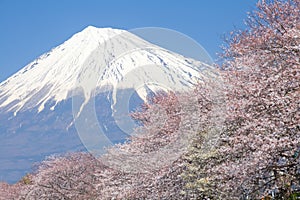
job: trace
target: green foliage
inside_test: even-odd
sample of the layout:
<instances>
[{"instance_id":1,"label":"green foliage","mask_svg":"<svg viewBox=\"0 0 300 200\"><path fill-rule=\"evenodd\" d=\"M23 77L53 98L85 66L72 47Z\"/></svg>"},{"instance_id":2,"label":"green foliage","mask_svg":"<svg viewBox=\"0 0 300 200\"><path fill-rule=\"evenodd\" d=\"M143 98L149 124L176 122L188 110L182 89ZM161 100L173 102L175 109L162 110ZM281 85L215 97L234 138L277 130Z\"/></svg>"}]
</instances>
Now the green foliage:
<instances>
[{"instance_id":1,"label":"green foliage","mask_svg":"<svg viewBox=\"0 0 300 200\"><path fill-rule=\"evenodd\" d=\"M25 185L29 185L32 184L31 175L29 174L27 174L23 177L22 178L20 181L21 183Z\"/></svg>"},{"instance_id":2,"label":"green foliage","mask_svg":"<svg viewBox=\"0 0 300 200\"><path fill-rule=\"evenodd\" d=\"M295 200L300 199L300 192L296 192L298 193L294 193L290 195L289 200Z\"/></svg>"},{"instance_id":3,"label":"green foliage","mask_svg":"<svg viewBox=\"0 0 300 200\"><path fill-rule=\"evenodd\" d=\"M189 148L189 150L185 157L186 166L186 170L182 173L181 177L185 180L185 186L182 192L186 195L191 199L197 199L201 198L202 199L209 198L211 194L215 193L214 189L214 183L210 182L210 178L207 172L207 167L203 164L209 162L214 158L218 156L216 152L213 148L208 148L210 149L204 148L203 142L205 137L209 134L209 130L204 130L199 132L198 132Z\"/></svg>"}]
</instances>

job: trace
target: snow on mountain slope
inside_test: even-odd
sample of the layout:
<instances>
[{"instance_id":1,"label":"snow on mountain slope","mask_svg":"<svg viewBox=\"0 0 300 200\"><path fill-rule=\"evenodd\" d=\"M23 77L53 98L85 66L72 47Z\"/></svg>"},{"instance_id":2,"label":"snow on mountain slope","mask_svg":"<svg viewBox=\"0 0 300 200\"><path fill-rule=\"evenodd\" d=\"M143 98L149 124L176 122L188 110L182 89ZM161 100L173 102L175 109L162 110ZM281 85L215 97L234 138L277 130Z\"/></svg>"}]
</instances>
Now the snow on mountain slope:
<instances>
[{"instance_id":1,"label":"snow on mountain slope","mask_svg":"<svg viewBox=\"0 0 300 200\"><path fill-rule=\"evenodd\" d=\"M124 88L132 88L143 87L138 91L140 96L144 99L147 88L155 90L154 86L147 83L167 82L171 83L179 90L189 88L198 81L202 79L199 70L204 64L189 58L187 58L154 45L126 31L122 30L107 28L97 28L89 26L49 52L44 54L37 59L30 63L18 72L0 84L0 109L12 112L16 115L19 111L23 111L31 109L36 109L40 112L45 109L45 104L49 101L54 101L54 105L50 108L54 110L56 104L71 97L75 91L79 88L83 89L86 103L94 93L96 89L107 84Z\"/></svg>"}]
</instances>

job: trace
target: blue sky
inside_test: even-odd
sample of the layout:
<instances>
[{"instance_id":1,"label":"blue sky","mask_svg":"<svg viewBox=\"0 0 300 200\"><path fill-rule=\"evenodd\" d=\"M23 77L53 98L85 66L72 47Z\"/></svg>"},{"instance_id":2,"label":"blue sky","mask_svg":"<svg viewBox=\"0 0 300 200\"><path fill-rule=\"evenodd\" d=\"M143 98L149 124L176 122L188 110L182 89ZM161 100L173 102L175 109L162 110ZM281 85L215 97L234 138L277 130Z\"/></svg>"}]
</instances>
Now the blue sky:
<instances>
[{"instance_id":1,"label":"blue sky","mask_svg":"<svg viewBox=\"0 0 300 200\"><path fill-rule=\"evenodd\" d=\"M214 59L217 59L216 53L221 51L219 47L222 43L222 36L235 28L244 28L244 23L243 21L246 17L246 12L253 10L257 1L253 0L177 0L151 0L146 1L138 0L119 1L113 0L26 0L0 0L0 81L4 80L33 60L50 49L62 43L72 35L89 25L100 27L111 27L125 29L130 29L144 27L162 27L172 29L183 33L193 38L205 48Z\"/></svg>"}]
</instances>

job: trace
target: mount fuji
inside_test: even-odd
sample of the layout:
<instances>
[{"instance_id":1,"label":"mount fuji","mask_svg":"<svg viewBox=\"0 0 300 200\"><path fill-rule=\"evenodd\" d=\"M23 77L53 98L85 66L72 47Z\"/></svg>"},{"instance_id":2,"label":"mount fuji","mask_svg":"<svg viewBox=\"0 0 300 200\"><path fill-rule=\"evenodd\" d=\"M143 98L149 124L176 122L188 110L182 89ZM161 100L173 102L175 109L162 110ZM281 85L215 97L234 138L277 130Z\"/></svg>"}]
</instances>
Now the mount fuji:
<instances>
[{"instance_id":1,"label":"mount fuji","mask_svg":"<svg viewBox=\"0 0 300 200\"><path fill-rule=\"evenodd\" d=\"M201 70L208 66L205 63L186 57L153 44L127 31L109 28L98 28L89 26L52 50L42 55L9 78L0 84L0 139L2 143L0 147L0 179L13 183L32 170L33 165L50 155L78 151L85 151L85 147L79 137L73 119L80 116L84 107L93 101L100 121L104 121L103 126L108 138L114 143L123 142L129 135L118 128L113 118L114 104L127 104L117 95L122 91L128 91L130 95L129 104L131 111L147 99L149 95L161 90L170 90L183 91L192 88L202 77ZM76 95L80 97L80 103L75 113L72 107L72 101Z\"/></svg>"}]
</instances>

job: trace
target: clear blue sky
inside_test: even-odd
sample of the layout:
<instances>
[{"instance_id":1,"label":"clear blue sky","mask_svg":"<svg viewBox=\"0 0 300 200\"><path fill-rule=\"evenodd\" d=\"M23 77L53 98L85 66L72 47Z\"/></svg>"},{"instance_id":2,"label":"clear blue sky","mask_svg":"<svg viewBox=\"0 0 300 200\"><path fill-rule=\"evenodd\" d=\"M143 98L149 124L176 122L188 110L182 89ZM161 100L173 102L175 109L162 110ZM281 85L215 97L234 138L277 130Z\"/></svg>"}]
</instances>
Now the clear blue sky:
<instances>
[{"instance_id":1,"label":"clear blue sky","mask_svg":"<svg viewBox=\"0 0 300 200\"><path fill-rule=\"evenodd\" d=\"M227 33L235 27L244 28L243 20L246 18L246 12L253 10L257 1L255 0L150 0L146 1L140 0L73 0L0 0L0 81L4 80L33 60L47 51L63 42L75 33L89 25L100 27L111 27L125 29L130 29L142 27L162 27L176 30L190 36L203 46L215 60L217 58L216 53L220 51L219 47L222 43L222 36Z\"/></svg>"}]
</instances>

